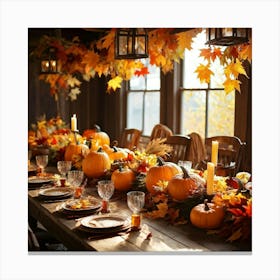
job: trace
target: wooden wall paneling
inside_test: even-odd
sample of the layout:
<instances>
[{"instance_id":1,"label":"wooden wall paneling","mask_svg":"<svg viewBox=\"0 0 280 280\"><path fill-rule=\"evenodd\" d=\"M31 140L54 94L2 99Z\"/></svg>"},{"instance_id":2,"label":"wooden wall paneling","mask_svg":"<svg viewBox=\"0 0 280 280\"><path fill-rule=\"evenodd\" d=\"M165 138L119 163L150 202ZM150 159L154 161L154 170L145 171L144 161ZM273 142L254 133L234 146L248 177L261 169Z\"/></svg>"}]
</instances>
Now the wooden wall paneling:
<instances>
[{"instance_id":1,"label":"wooden wall paneling","mask_svg":"<svg viewBox=\"0 0 280 280\"><path fill-rule=\"evenodd\" d=\"M235 116L235 129L234 134L238 137L244 142L246 142L245 150L244 152L245 156L241 164L241 168L245 171L251 172L252 168L252 79L251 66L248 62L244 66L247 73L249 77L249 79L241 75L241 86L240 84L241 93L236 93Z\"/></svg>"},{"instance_id":2,"label":"wooden wall paneling","mask_svg":"<svg viewBox=\"0 0 280 280\"><path fill-rule=\"evenodd\" d=\"M180 72L179 65L174 63L174 70L170 73L165 74L161 74L161 103L160 101L161 106L160 119L161 123L166 125L175 133L179 133L180 127L179 128L180 107L179 90L180 82L179 78Z\"/></svg>"},{"instance_id":3,"label":"wooden wall paneling","mask_svg":"<svg viewBox=\"0 0 280 280\"><path fill-rule=\"evenodd\" d=\"M39 60L29 58L28 61L28 122L29 126L37 121L39 117L45 114L47 119L57 116L57 107L56 103L54 99L50 94L50 89L49 85L39 79Z\"/></svg>"}]
</instances>

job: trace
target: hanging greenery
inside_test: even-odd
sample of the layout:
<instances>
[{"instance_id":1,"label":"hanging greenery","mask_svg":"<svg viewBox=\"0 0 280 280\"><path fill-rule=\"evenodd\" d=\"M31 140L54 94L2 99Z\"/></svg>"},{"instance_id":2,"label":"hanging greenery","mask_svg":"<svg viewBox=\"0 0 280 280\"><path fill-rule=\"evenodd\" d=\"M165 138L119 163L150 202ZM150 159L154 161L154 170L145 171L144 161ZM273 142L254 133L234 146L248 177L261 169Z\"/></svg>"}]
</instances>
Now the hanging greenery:
<instances>
[{"instance_id":1,"label":"hanging greenery","mask_svg":"<svg viewBox=\"0 0 280 280\"><path fill-rule=\"evenodd\" d=\"M106 35L97 41L91 43L88 47L81 43L77 36L70 41L61 38L46 36L42 37L36 49L32 54L40 58L46 49L55 46L60 72L56 74L40 74L38 78L50 84L50 92L52 96L57 97L58 92L62 89L69 94L65 97L75 101L80 93L80 86L83 81L88 81L96 76L100 77L103 75L109 78L107 85L107 93L114 92L121 87L122 82L130 80L134 76L144 76L149 73L148 69L141 60L116 60L114 52L115 33L117 29L111 29ZM224 84L225 92L228 93L234 90L240 91L240 83L239 76L244 75L248 78L242 63L246 60L251 62L251 42L242 45L226 47L223 52L219 47L213 48L209 47L201 50L200 56L204 58L205 63L198 65L195 71L201 83L209 83L211 75L215 74L210 70L210 66L217 58L224 67L224 73L226 78ZM149 31L149 54L150 64L161 68L163 73L167 73L173 70L174 62L180 63L180 60L184 58L184 53L185 49L191 50L192 39L203 30L198 28L178 33L174 33L172 28L161 28Z\"/></svg>"}]
</instances>

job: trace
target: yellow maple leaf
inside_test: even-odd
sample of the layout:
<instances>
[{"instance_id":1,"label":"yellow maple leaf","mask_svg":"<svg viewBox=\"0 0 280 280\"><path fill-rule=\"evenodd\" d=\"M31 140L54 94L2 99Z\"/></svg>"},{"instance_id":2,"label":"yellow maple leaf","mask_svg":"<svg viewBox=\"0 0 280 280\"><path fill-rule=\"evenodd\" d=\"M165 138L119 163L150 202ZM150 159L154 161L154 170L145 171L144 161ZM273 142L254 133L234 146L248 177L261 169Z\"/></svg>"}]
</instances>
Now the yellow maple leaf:
<instances>
[{"instance_id":1,"label":"yellow maple leaf","mask_svg":"<svg viewBox=\"0 0 280 280\"><path fill-rule=\"evenodd\" d=\"M238 80L233 80L228 77L223 84L224 85L224 89L226 93L227 94L233 91L234 90L236 90L240 92L240 83L242 83Z\"/></svg>"},{"instance_id":2,"label":"yellow maple leaf","mask_svg":"<svg viewBox=\"0 0 280 280\"><path fill-rule=\"evenodd\" d=\"M237 61L231 61L231 63L227 65L224 71L224 72L227 77L231 77L232 74L236 79L239 75L239 74L243 74L244 75L248 78L247 74L243 66L242 65L241 61L238 59L235 60Z\"/></svg>"},{"instance_id":3,"label":"yellow maple leaf","mask_svg":"<svg viewBox=\"0 0 280 280\"><path fill-rule=\"evenodd\" d=\"M121 83L123 80L121 77L117 76L113 78L108 82L108 85L107 90L109 91L111 88L114 92L117 88L121 88Z\"/></svg>"},{"instance_id":4,"label":"yellow maple leaf","mask_svg":"<svg viewBox=\"0 0 280 280\"><path fill-rule=\"evenodd\" d=\"M200 64L195 71L197 74L198 78L199 78L201 83L206 82L206 83L210 83L210 79L211 75L215 74L210 69L210 65L209 63L206 65Z\"/></svg>"}]
</instances>

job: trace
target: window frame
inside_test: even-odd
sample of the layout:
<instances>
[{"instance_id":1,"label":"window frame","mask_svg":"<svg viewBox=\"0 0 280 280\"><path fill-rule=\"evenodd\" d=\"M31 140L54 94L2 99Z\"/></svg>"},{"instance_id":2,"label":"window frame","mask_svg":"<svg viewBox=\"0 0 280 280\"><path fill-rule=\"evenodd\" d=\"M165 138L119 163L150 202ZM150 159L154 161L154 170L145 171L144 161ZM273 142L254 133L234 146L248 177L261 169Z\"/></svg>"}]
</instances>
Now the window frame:
<instances>
[{"instance_id":1,"label":"window frame","mask_svg":"<svg viewBox=\"0 0 280 280\"><path fill-rule=\"evenodd\" d=\"M126 122L126 127L128 123L128 102L129 94L132 93L143 93L143 97L142 102L143 106L142 107L142 126L143 127L139 128L142 132L142 136L150 136L145 134L144 135L145 123L145 99L147 95L147 94L155 92L159 93L159 123L161 120L161 108L162 104L161 102L162 96L161 91L162 93L162 79L161 70L159 67L159 80L160 84L159 89L147 89L147 87L148 81L147 83L148 76L146 75L143 76L144 80L144 89L131 89L130 86L130 79L126 84L126 105L125 103L126 109L126 118L125 116ZM145 64L148 66L149 65L149 61Z\"/></svg>"}]
</instances>

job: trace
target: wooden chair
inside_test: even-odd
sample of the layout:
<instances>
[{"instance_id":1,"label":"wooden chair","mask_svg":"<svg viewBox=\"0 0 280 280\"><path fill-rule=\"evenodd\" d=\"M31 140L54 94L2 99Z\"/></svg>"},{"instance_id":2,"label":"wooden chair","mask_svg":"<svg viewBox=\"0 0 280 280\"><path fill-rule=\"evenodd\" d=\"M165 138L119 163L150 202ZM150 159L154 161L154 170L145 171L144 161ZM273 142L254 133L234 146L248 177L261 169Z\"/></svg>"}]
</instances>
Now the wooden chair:
<instances>
[{"instance_id":1,"label":"wooden chair","mask_svg":"<svg viewBox=\"0 0 280 280\"><path fill-rule=\"evenodd\" d=\"M167 138L169 136L173 135L173 133L171 129L169 129L166 125L160 124L158 124L154 126L152 131L151 134L150 140L152 140L158 138Z\"/></svg>"},{"instance_id":2,"label":"wooden chair","mask_svg":"<svg viewBox=\"0 0 280 280\"><path fill-rule=\"evenodd\" d=\"M166 160L176 163L178 163L179 160L187 160L187 157L189 150L191 139L189 136L177 135L170 135L172 136L168 136L166 141L165 144L172 146L173 149L168 159Z\"/></svg>"},{"instance_id":3,"label":"wooden chair","mask_svg":"<svg viewBox=\"0 0 280 280\"><path fill-rule=\"evenodd\" d=\"M31 227L28 224L28 250L31 251L39 251L40 249L40 245L38 240Z\"/></svg>"},{"instance_id":4,"label":"wooden chair","mask_svg":"<svg viewBox=\"0 0 280 280\"><path fill-rule=\"evenodd\" d=\"M206 162L211 160L211 155L212 141L219 141L218 158L218 163L216 169L216 175L225 176L234 176L240 171L240 166L242 161L244 150L246 143L241 141L238 137L234 136L216 136L210 137L205 139L205 144L207 156L206 158Z\"/></svg>"},{"instance_id":5,"label":"wooden chair","mask_svg":"<svg viewBox=\"0 0 280 280\"><path fill-rule=\"evenodd\" d=\"M120 140L119 146L123 148L127 148L131 150L135 149L138 146L141 134L142 134L142 131L132 128L131 129L125 128L123 132L121 138L121 142Z\"/></svg>"},{"instance_id":6,"label":"wooden chair","mask_svg":"<svg viewBox=\"0 0 280 280\"><path fill-rule=\"evenodd\" d=\"M191 141L189 151L186 159L192 162L192 167L196 169L197 169L202 161L205 160L206 156L205 141L201 136L201 135L195 132L193 132L188 135L191 139Z\"/></svg>"}]
</instances>

